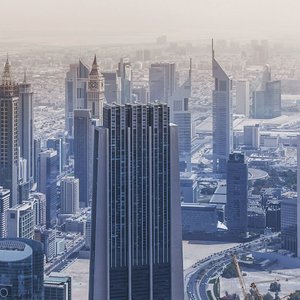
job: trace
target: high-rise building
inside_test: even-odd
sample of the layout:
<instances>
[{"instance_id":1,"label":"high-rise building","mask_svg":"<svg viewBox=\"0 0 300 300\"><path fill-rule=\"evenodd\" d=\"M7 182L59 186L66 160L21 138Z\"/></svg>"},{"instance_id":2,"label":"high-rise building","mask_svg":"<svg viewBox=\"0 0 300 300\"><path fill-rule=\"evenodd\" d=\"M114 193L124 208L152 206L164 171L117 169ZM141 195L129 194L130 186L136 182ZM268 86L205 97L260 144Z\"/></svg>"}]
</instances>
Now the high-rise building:
<instances>
[{"instance_id":1,"label":"high-rise building","mask_svg":"<svg viewBox=\"0 0 300 300\"><path fill-rule=\"evenodd\" d=\"M29 239L11 238L0 239L0 268L1 272L0 277L0 292L1 298L10 299L24 299L39 300L44 299L44 289L43 285L44 275L44 257L42 244L38 242Z\"/></svg>"},{"instance_id":2,"label":"high-rise building","mask_svg":"<svg viewBox=\"0 0 300 300\"><path fill-rule=\"evenodd\" d=\"M298 134L297 141L297 196L298 194L297 199L297 257L300 257L300 222L299 218L300 214L300 137Z\"/></svg>"},{"instance_id":3,"label":"high-rise building","mask_svg":"<svg viewBox=\"0 0 300 300\"><path fill-rule=\"evenodd\" d=\"M10 206L16 205L18 202L18 167L19 163L18 144L18 137L19 97L19 86L12 80L10 63L9 63L8 58L5 64L0 87L0 118L1 122L0 131L0 184L4 189L9 189L11 194L10 201Z\"/></svg>"},{"instance_id":4,"label":"high-rise building","mask_svg":"<svg viewBox=\"0 0 300 300\"><path fill-rule=\"evenodd\" d=\"M130 63L128 58L121 58L119 64L118 62L118 67L117 74L119 78L120 86L120 103L122 104L131 103L132 99L132 68L131 63Z\"/></svg>"},{"instance_id":5,"label":"high-rise building","mask_svg":"<svg viewBox=\"0 0 300 300\"><path fill-rule=\"evenodd\" d=\"M246 116L247 117L249 117L250 109L250 88L249 81L245 80L238 80L236 83L236 114L242 114Z\"/></svg>"},{"instance_id":6,"label":"high-rise building","mask_svg":"<svg viewBox=\"0 0 300 300\"><path fill-rule=\"evenodd\" d=\"M166 299L179 300L183 299L182 245L182 237L179 180L179 162L177 125L169 125L169 109L166 104L156 104L146 105L135 104L131 105L108 105L104 107L104 120L103 127L97 127L95 131L94 166L91 257L90 266L90 287L89 300L104 299Z\"/></svg>"},{"instance_id":7,"label":"high-rise building","mask_svg":"<svg viewBox=\"0 0 300 300\"><path fill-rule=\"evenodd\" d=\"M181 166L181 171L184 171L186 169L190 170L191 166L191 136L192 132L191 123L191 113L189 110L189 99L191 96L191 91L192 83L191 79L192 71L192 62L190 59L190 66L188 78L186 80L182 85L176 88L173 94L169 99L170 112L170 116L171 122L175 123L178 127L178 137L179 155L180 165L184 165L183 169Z\"/></svg>"},{"instance_id":8,"label":"high-rise building","mask_svg":"<svg viewBox=\"0 0 300 300\"><path fill-rule=\"evenodd\" d=\"M59 172L59 158L57 154L57 150L49 149L40 153L39 158L39 167L38 186L37 184L38 191L46 195L46 221L47 227L51 226L51 223L56 219L58 203L59 203L58 199L57 190L57 184Z\"/></svg>"},{"instance_id":9,"label":"high-rise building","mask_svg":"<svg viewBox=\"0 0 300 300\"><path fill-rule=\"evenodd\" d=\"M33 202L34 211L35 217L35 225L39 225L41 226L46 225L46 195L42 193L34 192L36 193L30 193L28 202L29 201ZM24 201L25 203L28 201Z\"/></svg>"},{"instance_id":10,"label":"high-rise building","mask_svg":"<svg viewBox=\"0 0 300 300\"><path fill-rule=\"evenodd\" d=\"M266 65L262 74L259 87L253 92L253 96L252 113L254 118L261 119L268 119L277 117L281 116L281 81L277 80L275 81L271 81L271 73L270 66Z\"/></svg>"},{"instance_id":11,"label":"high-rise building","mask_svg":"<svg viewBox=\"0 0 300 300\"><path fill-rule=\"evenodd\" d=\"M213 171L219 173L226 173L226 163L232 150L233 146L233 132L232 109L232 80L225 72L219 64L215 58L213 46L212 48L212 71L215 82L215 86L213 92L213 105L212 109L213 117L212 115L213 121Z\"/></svg>"},{"instance_id":12,"label":"high-rise building","mask_svg":"<svg viewBox=\"0 0 300 300\"><path fill-rule=\"evenodd\" d=\"M45 296L44 300L70 300L72 299L71 278L72 277L64 276L65 277L57 276L51 276L44 279L44 290Z\"/></svg>"},{"instance_id":13,"label":"high-rise building","mask_svg":"<svg viewBox=\"0 0 300 300\"><path fill-rule=\"evenodd\" d=\"M56 230L50 229L48 229L44 226L40 226L35 228L34 233L34 240L41 242L43 245L44 253L46 257L46 262L52 261L56 256Z\"/></svg>"},{"instance_id":14,"label":"high-rise building","mask_svg":"<svg viewBox=\"0 0 300 300\"><path fill-rule=\"evenodd\" d=\"M104 77L105 87L104 91L105 97L107 103L120 103L120 101L121 93L120 95L121 89L120 79L117 75L117 72L102 72L102 76Z\"/></svg>"},{"instance_id":15,"label":"high-rise building","mask_svg":"<svg viewBox=\"0 0 300 300\"><path fill-rule=\"evenodd\" d=\"M73 136L73 113L75 109L87 109L87 85L88 81L89 69L81 60L78 64L71 64L69 70L66 75L65 84L65 128L69 136Z\"/></svg>"},{"instance_id":16,"label":"high-rise building","mask_svg":"<svg viewBox=\"0 0 300 300\"><path fill-rule=\"evenodd\" d=\"M248 195L248 167L245 158L244 154L238 152L234 152L229 155L229 159L227 165L227 199L226 208L227 226L230 233L237 234L247 234L247 217Z\"/></svg>"},{"instance_id":17,"label":"high-rise building","mask_svg":"<svg viewBox=\"0 0 300 300\"><path fill-rule=\"evenodd\" d=\"M33 239L34 235L35 218L33 204L31 201L26 203L17 205L7 210L7 238L22 238Z\"/></svg>"},{"instance_id":18,"label":"high-rise building","mask_svg":"<svg viewBox=\"0 0 300 300\"><path fill-rule=\"evenodd\" d=\"M169 97L171 97L175 91L176 87L176 68L175 63L156 63L151 65L149 71L149 79L150 101L152 102L156 100L166 103L168 103Z\"/></svg>"},{"instance_id":19,"label":"high-rise building","mask_svg":"<svg viewBox=\"0 0 300 300\"><path fill-rule=\"evenodd\" d=\"M38 182L39 174L40 155L41 151L42 153L41 143L41 139L34 139L34 172L34 182L36 183Z\"/></svg>"},{"instance_id":20,"label":"high-rise building","mask_svg":"<svg viewBox=\"0 0 300 300\"><path fill-rule=\"evenodd\" d=\"M65 151L64 146L65 148L64 138L62 137L58 137L60 138L52 138L47 140L47 148L56 150L59 158L59 173L61 174L63 170L65 162Z\"/></svg>"},{"instance_id":21,"label":"high-rise building","mask_svg":"<svg viewBox=\"0 0 300 300\"><path fill-rule=\"evenodd\" d=\"M244 145L249 148L256 149L258 149L260 146L260 139L259 128L259 124L255 124L257 125L250 125L244 126Z\"/></svg>"},{"instance_id":22,"label":"high-rise building","mask_svg":"<svg viewBox=\"0 0 300 300\"><path fill-rule=\"evenodd\" d=\"M26 172L27 178L32 184L33 180L34 172L34 156L33 133L33 93L31 89L31 84L27 82L26 73L25 71L23 82L19 84L19 136L20 156L27 161L27 168Z\"/></svg>"},{"instance_id":23,"label":"high-rise building","mask_svg":"<svg viewBox=\"0 0 300 300\"><path fill-rule=\"evenodd\" d=\"M62 178L61 183L61 190L60 194L61 200L61 211L60 209L61 214L77 214L79 211L79 180L76 178L67 176L67 177Z\"/></svg>"},{"instance_id":24,"label":"high-rise building","mask_svg":"<svg viewBox=\"0 0 300 300\"><path fill-rule=\"evenodd\" d=\"M7 217L7 210L9 209L10 201L10 190L0 187L0 238L5 238L7 233L6 231Z\"/></svg>"},{"instance_id":25,"label":"high-rise building","mask_svg":"<svg viewBox=\"0 0 300 300\"><path fill-rule=\"evenodd\" d=\"M94 126L91 117L91 112L88 110L75 110L74 113L74 172L75 178L79 178L79 197L80 207L88 207L91 199L92 189L92 164L93 130Z\"/></svg>"},{"instance_id":26,"label":"high-rise building","mask_svg":"<svg viewBox=\"0 0 300 300\"><path fill-rule=\"evenodd\" d=\"M101 125L102 123L102 114L104 101L105 97L104 92L104 79L100 72L99 73L99 68L97 62L96 55L95 55L91 71L89 74L88 78L87 97L87 107L90 111L93 119L99 119L100 123Z\"/></svg>"}]
</instances>

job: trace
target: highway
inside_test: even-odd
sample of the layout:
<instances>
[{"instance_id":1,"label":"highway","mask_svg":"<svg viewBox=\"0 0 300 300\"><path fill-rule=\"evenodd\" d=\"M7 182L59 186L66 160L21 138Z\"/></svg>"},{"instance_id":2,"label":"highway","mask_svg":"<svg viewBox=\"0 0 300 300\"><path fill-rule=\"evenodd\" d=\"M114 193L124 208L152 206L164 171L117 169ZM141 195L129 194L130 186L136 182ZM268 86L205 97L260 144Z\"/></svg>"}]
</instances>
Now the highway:
<instances>
[{"instance_id":1,"label":"highway","mask_svg":"<svg viewBox=\"0 0 300 300\"><path fill-rule=\"evenodd\" d=\"M278 236L278 233L270 235L261 237L257 239L247 243L241 244L223 251L215 253L211 255L206 258L200 260L192 266L184 271L185 300L209 300L207 293L207 289L210 279L222 273L223 269L231 262L231 255L234 254L240 255L242 254L249 253L249 251L256 251L265 248L265 239L269 240Z\"/></svg>"}]
</instances>

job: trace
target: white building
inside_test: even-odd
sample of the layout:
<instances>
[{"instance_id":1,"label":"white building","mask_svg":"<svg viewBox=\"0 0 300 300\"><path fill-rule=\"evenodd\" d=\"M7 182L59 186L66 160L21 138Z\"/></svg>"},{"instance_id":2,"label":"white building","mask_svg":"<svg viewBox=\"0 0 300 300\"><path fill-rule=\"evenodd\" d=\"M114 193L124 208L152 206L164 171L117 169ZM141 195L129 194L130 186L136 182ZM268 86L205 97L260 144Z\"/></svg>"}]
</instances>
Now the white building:
<instances>
[{"instance_id":1,"label":"white building","mask_svg":"<svg viewBox=\"0 0 300 300\"><path fill-rule=\"evenodd\" d=\"M247 117L249 117L250 103L250 90L249 81L245 80L238 80L236 83L236 114L242 114L246 116Z\"/></svg>"}]
</instances>

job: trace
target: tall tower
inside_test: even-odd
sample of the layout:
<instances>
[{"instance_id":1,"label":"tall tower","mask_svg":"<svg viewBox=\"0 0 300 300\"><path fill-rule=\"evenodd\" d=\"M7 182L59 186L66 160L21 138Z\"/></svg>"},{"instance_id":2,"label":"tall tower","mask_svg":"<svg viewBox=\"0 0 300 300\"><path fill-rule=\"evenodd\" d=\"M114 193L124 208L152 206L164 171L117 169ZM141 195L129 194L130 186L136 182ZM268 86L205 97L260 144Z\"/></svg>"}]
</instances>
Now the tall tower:
<instances>
[{"instance_id":1,"label":"tall tower","mask_svg":"<svg viewBox=\"0 0 300 300\"><path fill-rule=\"evenodd\" d=\"M18 202L18 166L19 162L18 147L18 120L19 98L19 86L12 80L11 73L10 64L8 58L5 64L0 87L0 118L1 122L0 131L0 186L6 189L9 189L11 194L10 202L10 206L16 205Z\"/></svg>"},{"instance_id":2,"label":"tall tower","mask_svg":"<svg viewBox=\"0 0 300 300\"><path fill-rule=\"evenodd\" d=\"M135 104L131 105L119 105L115 104L105 105L103 127L97 127L95 131L93 194L91 258L90 265L90 300L105 299L117 300L122 299L166 299L179 300L183 299L182 252L181 219L179 181L179 162L177 125L169 125L169 109L166 104L155 103L150 105Z\"/></svg>"},{"instance_id":3,"label":"tall tower","mask_svg":"<svg viewBox=\"0 0 300 300\"><path fill-rule=\"evenodd\" d=\"M69 136L73 136L73 114L75 109L87 109L87 85L88 81L89 69L81 60L76 64L71 64L69 70L66 75L65 82L65 128Z\"/></svg>"},{"instance_id":4,"label":"tall tower","mask_svg":"<svg viewBox=\"0 0 300 300\"><path fill-rule=\"evenodd\" d=\"M227 225L228 229L231 233L242 234L246 234L247 230L247 217L248 195L248 168L247 163L245 160L244 154L238 152L234 152L229 155L229 159L227 165L227 205L226 203Z\"/></svg>"},{"instance_id":5,"label":"tall tower","mask_svg":"<svg viewBox=\"0 0 300 300\"><path fill-rule=\"evenodd\" d=\"M91 117L94 119L99 119L100 123L101 125L102 123L103 107L105 97L104 94L104 81L103 77L99 71L99 70L97 62L96 55L95 55L91 71L89 75L88 81L87 96L87 107L91 112Z\"/></svg>"},{"instance_id":6,"label":"tall tower","mask_svg":"<svg viewBox=\"0 0 300 300\"><path fill-rule=\"evenodd\" d=\"M60 192L61 200L61 214L77 214L79 211L79 181L77 178L71 177L65 176L67 177L62 178L61 183L61 194Z\"/></svg>"},{"instance_id":7,"label":"tall tower","mask_svg":"<svg viewBox=\"0 0 300 300\"><path fill-rule=\"evenodd\" d=\"M28 179L32 184L34 173L34 156L33 149L34 151L33 144L33 93L31 89L31 84L27 82L26 73L25 71L23 82L19 86L19 136L20 156L25 159L26 159L27 163L27 167L26 174Z\"/></svg>"},{"instance_id":8,"label":"tall tower","mask_svg":"<svg viewBox=\"0 0 300 300\"><path fill-rule=\"evenodd\" d=\"M120 92L120 103L122 104L131 103L132 99L132 67L130 63L128 58L121 58L119 64L118 62L118 67L117 74L120 80L121 91Z\"/></svg>"},{"instance_id":9,"label":"tall tower","mask_svg":"<svg viewBox=\"0 0 300 300\"><path fill-rule=\"evenodd\" d=\"M233 147L233 143L232 104L232 82L231 78L227 75L219 64L216 60L214 54L213 43L212 45L212 70L213 76L215 80L215 87L212 94L213 98L212 104L213 104L212 110L213 114L213 171L219 173L226 173L226 163L228 159Z\"/></svg>"}]
</instances>

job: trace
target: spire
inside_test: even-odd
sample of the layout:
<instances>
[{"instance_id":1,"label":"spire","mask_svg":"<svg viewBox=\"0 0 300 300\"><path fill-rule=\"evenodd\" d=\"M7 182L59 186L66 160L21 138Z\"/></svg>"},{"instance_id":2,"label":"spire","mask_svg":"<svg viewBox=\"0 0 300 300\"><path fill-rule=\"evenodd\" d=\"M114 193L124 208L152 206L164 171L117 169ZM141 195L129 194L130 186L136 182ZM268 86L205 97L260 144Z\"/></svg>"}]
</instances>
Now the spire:
<instances>
[{"instance_id":1,"label":"spire","mask_svg":"<svg viewBox=\"0 0 300 300\"><path fill-rule=\"evenodd\" d=\"M24 76L23 83L26 84L27 82L27 72L25 68L24 71Z\"/></svg>"},{"instance_id":2,"label":"spire","mask_svg":"<svg viewBox=\"0 0 300 300\"><path fill-rule=\"evenodd\" d=\"M93 64L92 63L92 68L90 74L91 75L99 75L98 68L97 59L95 54Z\"/></svg>"},{"instance_id":3,"label":"spire","mask_svg":"<svg viewBox=\"0 0 300 300\"><path fill-rule=\"evenodd\" d=\"M2 84L5 85L10 85L12 84L11 73L11 68L8 57L8 53L7 55L7 59L6 62L4 66L2 77Z\"/></svg>"}]
</instances>

